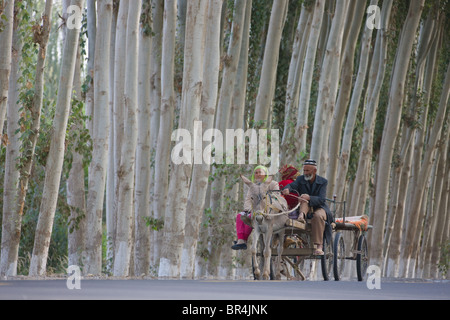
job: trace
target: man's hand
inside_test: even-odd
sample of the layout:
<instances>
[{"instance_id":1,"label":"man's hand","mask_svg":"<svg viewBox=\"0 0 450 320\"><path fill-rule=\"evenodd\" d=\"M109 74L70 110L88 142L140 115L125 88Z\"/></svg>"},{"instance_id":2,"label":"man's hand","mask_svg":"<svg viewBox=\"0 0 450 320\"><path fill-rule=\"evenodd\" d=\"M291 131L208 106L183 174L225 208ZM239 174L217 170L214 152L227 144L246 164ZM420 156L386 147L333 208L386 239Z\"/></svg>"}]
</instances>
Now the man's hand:
<instances>
[{"instance_id":1,"label":"man's hand","mask_svg":"<svg viewBox=\"0 0 450 320\"><path fill-rule=\"evenodd\" d=\"M302 198L309 201L310 199L310 195L308 194L302 194L301 197Z\"/></svg>"},{"instance_id":2,"label":"man's hand","mask_svg":"<svg viewBox=\"0 0 450 320\"><path fill-rule=\"evenodd\" d=\"M300 200L303 201L309 202L310 200L310 196L307 194L303 194L300 196Z\"/></svg>"},{"instance_id":3,"label":"man's hand","mask_svg":"<svg viewBox=\"0 0 450 320\"><path fill-rule=\"evenodd\" d=\"M288 195L290 193L288 188L284 189L282 191L283 196L284 195Z\"/></svg>"}]
</instances>

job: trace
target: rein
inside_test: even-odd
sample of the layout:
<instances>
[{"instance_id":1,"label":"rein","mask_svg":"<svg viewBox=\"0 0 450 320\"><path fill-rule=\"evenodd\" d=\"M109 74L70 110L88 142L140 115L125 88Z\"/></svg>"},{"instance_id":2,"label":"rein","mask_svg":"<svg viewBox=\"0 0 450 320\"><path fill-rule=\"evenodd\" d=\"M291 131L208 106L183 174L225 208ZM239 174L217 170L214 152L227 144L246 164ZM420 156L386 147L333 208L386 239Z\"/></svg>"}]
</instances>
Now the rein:
<instances>
[{"instance_id":1,"label":"rein","mask_svg":"<svg viewBox=\"0 0 450 320\"><path fill-rule=\"evenodd\" d=\"M252 216L252 220L257 216L261 215L266 218L269 217L274 217L284 215L288 215L288 214L293 212L297 209L298 209L301 203L299 200L299 203L292 209L287 211L283 211L278 213L265 213L269 210L266 209L272 210L275 209L271 203L272 202L272 198L270 195L271 192L281 192L281 190L271 190L267 191L267 195L269 195L269 197L266 196L264 211L263 212L259 211L255 212ZM258 204L263 199L260 192L260 194L258 194ZM300 196L290 195L299 199L300 199ZM268 197L270 200L270 205L268 202Z\"/></svg>"}]
</instances>

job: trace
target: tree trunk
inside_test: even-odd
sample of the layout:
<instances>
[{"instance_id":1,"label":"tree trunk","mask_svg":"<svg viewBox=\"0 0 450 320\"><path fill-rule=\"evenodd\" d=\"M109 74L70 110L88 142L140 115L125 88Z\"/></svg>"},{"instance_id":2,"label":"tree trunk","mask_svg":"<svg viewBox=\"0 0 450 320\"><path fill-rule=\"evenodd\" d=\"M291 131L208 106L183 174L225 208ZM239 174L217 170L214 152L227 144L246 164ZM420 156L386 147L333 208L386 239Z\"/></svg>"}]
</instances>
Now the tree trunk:
<instances>
[{"instance_id":1,"label":"tree trunk","mask_svg":"<svg viewBox=\"0 0 450 320\"><path fill-rule=\"evenodd\" d=\"M193 125L194 121L199 120L199 110L203 78L203 67L202 63L203 59L205 24L205 20L207 4L206 0L188 1L186 28L186 34L184 56L184 62L182 96L179 129L186 129L189 133L193 132ZM186 208L188 197L189 185L192 169L192 158L188 158L188 163L175 165L174 164L169 185L169 194L176 195L176 201L166 208L164 224L164 240L161 254L159 272L159 277L179 277L180 273L180 265L183 246L185 228ZM183 154L191 146L183 146ZM179 137L175 136L177 142Z\"/></svg>"},{"instance_id":2,"label":"tree trunk","mask_svg":"<svg viewBox=\"0 0 450 320\"><path fill-rule=\"evenodd\" d=\"M223 0L210 0L209 4L206 27L208 31L206 35L205 45L208 49L205 53L205 58L203 74L204 79L203 81L201 105L201 118L203 129L198 138L202 140L204 131L213 127L218 93L218 79L220 63L220 23L216 23L220 20ZM194 164L186 211L186 226L184 243L181 261L181 267L180 276L191 280L194 276L194 265L200 228L200 224L203 213L210 169L210 164L204 161L200 164Z\"/></svg>"},{"instance_id":3,"label":"tree trunk","mask_svg":"<svg viewBox=\"0 0 450 320\"><path fill-rule=\"evenodd\" d=\"M426 134L425 130L429 111L429 105L432 89L432 83L434 78L436 65L435 64L441 41L440 40L441 28L435 19L436 15L431 10L427 18L426 22L422 25L419 40L417 56L416 73L415 83L409 108L409 119L416 119L420 105L422 105L419 119L415 120L420 122L422 126L418 126L410 121L404 123L409 123L406 135L414 155L409 164L408 180L403 181L400 188L404 193L403 189L409 189L418 183L417 177L420 167L420 163L422 159L424 140ZM403 207L400 213L403 217L405 211L409 213L411 200L413 192L408 192L407 196L405 200L408 205ZM415 140L414 147L411 143L415 135ZM423 246L427 241L425 237L422 242ZM434 201L426 201L431 205ZM397 248L398 256L400 256L400 252ZM426 222L430 222L429 218L427 218ZM420 104L419 103L419 95L420 97ZM401 157L400 161L404 160ZM434 181L434 176L431 181Z\"/></svg>"},{"instance_id":4,"label":"tree trunk","mask_svg":"<svg viewBox=\"0 0 450 320\"><path fill-rule=\"evenodd\" d=\"M271 123L268 123L269 116L275 91L276 74L279 57L279 50L282 32L287 14L287 11L289 2L282 0L274 0L272 10L267 38L265 47L264 57L261 74L261 79L256 100L255 117L255 123L258 127L260 121L262 126L263 127L269 128Z\"/></svg>"},{"instance_id":5,"label":"tree trunk","mask_svg":"<svg viewBox=\"0 0 450 320\"><path fill-rule=\"evenodd\" d=\"M138 75L138 47L139 21L141 9L141 0L129 1L126 42L126 62L124 101L124 137L122 148L119 171L117 172L119 188L118 203L117 229L115 250L114 271L114 276L128 276L130 271L130 264L132 244L133 216L133 207L135 164L135 156L137 141L137 97Z\"/></svg>"},{"instance_id":6,"label":"tree trunk","mask_svg":"<svg viewBox=\"0 0 450 320\"><path fill-rule=\"evenodd\" d=\"M11 72L9 80L10 83L8 92L7 111L7 127L6 134L8 141L6 145L6 155L4 171L2 233L1 249L0 268L0 276L17 276L17 271L18 253L20 238L22 216L17 214L18 205L17 198L19 194L19 184L20 172L16 165L16 160L20 155L21 141L17 132L20 128L19 124L20 114L19 110L20 106L17 102L19 98L19 84L18 79L20 76L19 67L21 59L20 53L22 49L23 41L18 31L18 19L14 17L14 22L12 43Z\"/></svg>"},{"instance_id":7,"label":"tree trunk","mask_svg":"<svg viewBox=\"0 0 450 320\"><path fill-rule=\"evenodd\" d=\"M404 90L406 75L408 68L413 43L423 7L424 0L411 2L407 18L402 31L393 73L389 97L388 116L386 119L381 145L379 161L379 165L376 189L376 198L374 211L376 216L374 219L374 228L372 232L371 243L371 263L380 266L382 265L382 246L386 216L387 199L389 182L389 171L387 168L391 167L393 151L396 138L399 128L401 116L402 104L404 97Z\"/></svg>"},{"instance_id":8,"label":"tree trunk","mask_svg":"<svg viewBox=\"0 0 450 320\"><path fill-rule=\"evenodd\" d=\"M245 129L245 106L246 102L248 77L247 75L249 55L248 56L249 44L249 36L252 8L253 4L252 0L247 0L245 21L243 29L241 49L237 73L237 76L231 110L231 117L230 121L232 129ZM251 263L251 256L242 251L240 252L236 252L236 270L235 275L236 279L246 279L250 272L248 267ZM239 201L239 196L242 192L241 184L235 184L230 193L230 198L235 201ZM230 250L229 243L226 243L226 250ZM230 263L227 268L231 268Z\"/></svg>"},{"instance_id":9,"label":"tree trunk","mask_svg":"<svg viewBox=\"0 0 450 320\"><path fill-rule=\"evenodd\" d=\"M151 76L151 56L152 36L151 38L152 19L151 0L143 0L143 4L141 18L139 54L138 113L138 132L136 158L136 167L135 208L135 275L148 274L150 265L150 235L149 228L146 224L150 214L150 165L151 155L150 126L151 104L150 96Z\"/></svg>"},{"instance_id":10,"label":"tree trunk","mask_svg":"<svg viewBox=\"0 0 450 320\"><path fill-rule=\"evenodd\" d=\"M334 112L339 81L340 62L342 56L341 51L345 17L347 17L348 1L342 0L338 0L336 6L336 11L333 18L321 72L321 77L319 83L319 90L316 109L312 139L310 157L317 160L318 164L327 167L328 163L328 140L331 118Z\"/></svg>"},{"instance_id":11,"label":"tree trunk","mask_svg":"<svg viewBox=\"0 0 450 320\"><path fill-rule=\"evenodd\" d=\"M83 155L75 150L71 150L72 158L71 168L66 182L67 192L67 203L70 208L70 213L68 225L68 265L75 265L80 266L84 265L83 256L85 252L86 214L85 178L83 162ZM81 48L78 46L73 87L72 106L82 100L81 70ZM85 123L78 121L70 127L70 135L77 135L80 129L84 129Z\"/></svg>"},{"instance_id":12,"label":"tree trunk","mask_svg":"<svg viewBox=\"0 0 450 320\"><path fill-rule=\"evenodd\" d=\"M160 122L162 124L159 128L158 141L155 160L155 180L159 184L154 190L153 212L155 220L164 221L165 210L168 197L168 178L170 158L171 134L172 134L175 105L174 78L175 41L177 9L175 0L165 1L164 10L164 15L162 38L161 73L161 99ZM160 230L156 232L156 240L153 253L155 257L154 262L158 265L162 244L162 238L163 231Z\"/></svg>"},{"instance_id":13,"label":"tree trunk","mask_svg":"<svg viewBox=\"0 0 450 320\"><path fill-rule=\"evenodd\" d=\"M288 81L286 89L285 114L284 121L284 128L282 140L282 152L281 154L282 158L281 163L293 163L296 151L292 149L295 145L293 135L298 112L294 105L298 104L298 99L303 71L303 62L305 57L307 45L311 27L313 12L313 6L311 5L306 7L302 3L302 8L297 28L295 34L293 49L289 70Z\"/></svg>"},{"instance_id":14,"label":"tree trunk","mask_svg":"<svg viewBox=\"0 0 450 320\"><path fill-rule=\"evenodd\" d=\"M126 58L127 25L129 5L127 1L121 1L119 5L116 28L115 40L114 71L114 92L113 117L114 151L114 162L109 164L114 167L114 211L107 214L107 261L112 266L107 266L107 269L113 270L114 258L116 247L117 224L119 209L119 171L124 133L124 113L125 97L124 93L125 89L125 72L126 68L125 64Z\"/></svg>"},{"instance_id":15,"label":"tree trunk","mask_svg":"<svg viewBox=\"0 0 450 320\"><path fill-rule=\"evenodd\" d=\"M2 141L2 136L4 123L6 114L8 95L8 90L11 67L11 51L13 32L14 8L14 0L6 0L2 2L2 9L4 9L2 13L2 21L3 29L0 33L0 43L2 44L0 48L0 144Z\"/></svg>"},{"instance_id":16,"label":"tree trunk","mask_svg":"<svg viewBox=\"0 0 450 320\"><path fill-rule=\"evenodd\" d=\"M86 266L86 273L98 275L102 272L102 221L108 162L109 136L110 129L109 96L110 85L109 83L110 71L109 67L110 59L110 53L111 29L113 5L111 0L98 1L98 37L96 37L94 67L94 95L95 107L93 111L92 133L93 149L92 158L89 169L88 195L87 210Z\"/></svg>"},{"instance_id":17,"label":"tree trunk","mask_svg":"<svg viewBox=\"0 0 450 320\"><path fill-rule=\"evenodd\" d=\"M150 92L151 102L150 125L151 157L153 165L151 167L150 199L151 205L151 216L154 217L154 204L155 202L154 195L157 191L159 187L159 184L155 183L156 175L155 168L156 153L158 142L158 137L160 126L161 94L161 61L162 33L163 25L164 3L162 0L152 0L153 16L152 37L151 60L150 66L151 70L151 81ZM150 252L151 262L152 265L157 265L159 261L159 257L155 251L156 245L161 242L162 233L151 228L150 232L151 242Z\"/></svg>"},{"instance_id":18,"label":"tree trunk","mask_svg":"<svg viewBox=\"0 0 450 320\"><path fill-rule=\"evenodd\" d=\"M430 257L428 265L429 269L428 273L430 278L438 278L438 268L439 260L442 250L442 246L448 245L448 232L449 210L448 210L450 203L450 161L448 161L448 152L450 151L450 147L448 138L449 134L447 132L447 137L446 148L443 148L447 155L441 154L442 159L445 164L442 172L447 174L443 174L443 182L441 198L439 203L436 203L437 213L434 221L435 225L431 238L431 248ZM449 131L448 127L446 131ZM441 223L446 222L448 223Z\"/></svg>"},{"instance_id":19,"label":"tree trunk","mask_svg":"<svg viewBox=\"0 0 450 320\"><path fill-rule=\"evenodd\" d=\"M403 228L405 215L404 215L406 204L406 197L408 190L409 181L411 166L413 152L412 149L411 139L404 139L410 141L404 141L402 148L400 157L405 160L401 166L401 171L398 186L401 186L398 197L395 210L393 213L394 217L392 224L392 233L390 237L387 252L386 263L385 261L386 268L383 275L397 277L398 273L400 254L402 246L402 240L404 232Z\"/></svg>"},{"instance_id":20,"label":"tree trunk","mask_svg":"<svg viewBox=\"0 0 450 320\"><path fill-rule=\"evenodd\" d=\"M46 271L46 266L54 217L60 182L64 155L64 148L65 136L70 107L74 72L80 31L78 28L68 29L66 38L62 62L54 122L49 154L47 160L44 187L38 222L36 230L34 246L29 271L30 276L44 275ZM84 0L75 0L71 3L83 9Z\"/></svg>"},{"instance_id":21,"label":"tree trunk","mask_svg":"<svg viewBox=\"0 0 450 320\"><path fill-rule=\"evenodd\" d=\"M39 46L39 51L36 64L35 91L30 108L31 117L30 136L29 140L26 145L22 145L23 151L22 150L23 163L20 170L19 185L20 191L16 200L17 202L15 216L14 220L18 223L14 226L17 228L14 232L15 236L10 244L9 254L13 254L7 259L12 263L18 259L17 255L19 247L20 235L20 228L28 185L32 167L34 154L38 136L40 124L40 116L42 107L44 78L44 68L46 57L46 52L50 29L51 21L52 1L48 0L46 3L43 19L43 24L40 30L43 33L38 42ZM6 231L2 236L2 267L6 257L7 253L3 248L3 237L7 237Z\"/></svg>"},{"instance_id":22,"label":"tree trunk","mask_svg":"<svg viewBox=\"0 0 450 320\"><path fill-rule=\"evenodd\" d=\"M415 259L417 252L421 226L419 223L424 214L421 210L424 194L423 182L428 180L432 166L434 152L443 127L446 111L448 108L448 102L450 94L450 65L449 63L447 70L444 84L442 88L442 92L440 101L434 124L431 130L429 139L426 145L422 165L417 179L417 183L413 186L413 193L412 202L410 206L410 210L408 214L409 218L406 230L406 239L410 240L405 242L404 248L401 253L401 258L405 267L400 270L400 275L402 277L413 274L415 265ZM447 113L447 122L449 117Z\"/></svg>"},{"instance_id":23,"label":"tree trunk","mask_svg":"<svg viewBox=\"0 0 450 320\"><path fill-rule=\"evenodd\" d=\"M116 84L115 77L115 64L116 31L118 16L119 4L114 1L113 2L111 29L109 32L111 33L110 40L110 63L109 67L110 71L109 106L110 130L109 137L108 160L108 168L106 184L106 218L106 261L105 270L108 272L112 272L112 263L114 255L113 239L115 238L115 223L116 199L115 192L116 178L115 174L116 170L115 163L115 130L114 99L115 91L114 89Z\"/></svg>"},{"instance_id":24,"label":"tree trunk","mask_svg":"<svg viewBox=\"0 0 450 320\"><path fill-rule=\"evenodd\" d=\"M376 116L382 84L384 80L386 68L387 38L386 34L393 2L387 1L383 3L382 14L382 26L380 30L377 34L374 57L372 61L369 78L376 78L368 97L367 103L365 109L365 113L363 135L361 142L361 147L356 176L354 182L352 201L350 212L357 214L364 212L370 179L370 173L372 161L373 137Z\"/></svg>"},{"instance_id":25,"label":"tree trunk","mask_svg":"<svg viewBox=\"0 0 450 320\"><path fill-rule=\"evenodd\" d=\"M223 70L222 81L218 103L216 112L215 127L223 134L229 126L231 105L237 70L241 49L243 28L245 17L246 1L242 1L236 0L233 16L232 32L228 49L226 62ZM211 184L210 206L212 215L218 218L225 185L225 177L222 176L217 168L213 166L212 175L215 177ZM210 256L208 260L207 270L210 275L216 275L221 252L216 247L219 239L212 236L216 231L214 224L210 224L208 232L210 236L209 246ZM216 152L215 151L216 163L223 163L223 153L219 153L219 148L215 146Z\"/></svg>"},{"instance_id":26,"label":"tree trunk","mask_svg":"<svg viewBox=\"0 0 450 320\"><path fill-rule=\"evenodd\" d=\"M448 141L447 130L442 130L439 145L436 151L436 158L431 173L431 186L427 198L426 204L427 206L425 219L423 230L423 239L420 245L420 250L418 250L418 259L416 275L421 278L429 278L425 274L428 267L428 263L434 244L431 236L435 233L435 222L438 215L439 204L441 200L443 185L443 179L445 176L440 172L445 172L445 161L447 160L443 153L446 152L446 143L443 141Z\"/></svg>"},{"instance_id":27,"label":"tree trunk","mask_svg":"<svg viewBox=\"0 0 450 320\"><path fill-rule=\"evenodd\" d=\"M356 5L352 1L350 5L348 17L350 17L350 11L354 12L353 19L347 19L347 23L350 23L350 29L346 43L346 47L341 47L345 50L342 59L340 81L341 84L336 102L336 107L334 111L332 123L331 124L328 150L329 160L329 164L327 167L326 176L328 180L328 191L330 196L336 194L336 188L337 162L339 154L339 150L341 145L342 129L347 108L350 98L353 82L354 58L356 46L361 27L361 25L365 11L366 3L362 1L357 1Z\"/></svg>"},{"instance_id":28,"label":"tree trunk","mask_svg":"<svg viewBox=\"0 0 450 320\"><path fill-rule=\"evenodd\" d=\"M343 139L338 162L338 175L336 180L341 182L346 181L347 172L350 159L350 155L356 118L361 103L361 99L367 75L368 63L370 59L372 31L370 28L365 27L362 40L359 67L351 99L344 131ZM342 197L342 190L336 190L338 198ZM378 3L374 1L370 3Z\"/></svg>"},{"instance_id":29,"label":"tree trunk","mask_svg":"<svg viewBox=\"0 0 450 320\"><path fill-rule=\"evenodd\" d=\"M88 44L87 74L87 78L86 80L87 84L85 106L86 114L88 117L87 123L87 127L92 137L93 136L94 106L94 80L95 76L94 72L96 37L97 32L96 27L97 23L96 4L96 0L86 0L87 14L87 22Z\"/></svg>"},{"instance_id":30,"label":"tree trunk","mask_svg":"<svg viewBox=\"0 0 450 320\"><path fill-rule=\"evenodd\" d=\"M300 92L298 108L297 123L295 129L295 145L297 152L306 152L306 140L308 125L308 118L311 90L315 64L317 48L321 27L322 25L325 0L317 0L315 4L314 13L312 23L311 31L309 36L306 55L304 63Z\"/></svg>"}]
</instances>

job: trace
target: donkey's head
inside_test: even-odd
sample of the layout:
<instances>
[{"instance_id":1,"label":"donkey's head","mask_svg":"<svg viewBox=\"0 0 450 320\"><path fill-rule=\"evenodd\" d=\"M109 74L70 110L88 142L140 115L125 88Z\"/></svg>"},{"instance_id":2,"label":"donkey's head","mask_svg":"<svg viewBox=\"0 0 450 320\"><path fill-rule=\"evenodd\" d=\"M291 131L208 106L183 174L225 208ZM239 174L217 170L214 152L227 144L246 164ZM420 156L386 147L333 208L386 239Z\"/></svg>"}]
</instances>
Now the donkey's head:
<instances>
[{"instance_id":1,"label":"donkey's head","mask_svg":"<svg viewBox=\"0 0 450 320\"><path fill-rule=\"evenodd\" d=\"M269 186L272 181L272 176L270 176L263 182L258 182L254 183L247 178L241 175L241 177L244 182L249 188L248 192L251 196L252 202L252 211L254 212L259 211L263 211L264 209L264 199L266 196L268 189L269 191Z\"/></svg>"}]
</instances>

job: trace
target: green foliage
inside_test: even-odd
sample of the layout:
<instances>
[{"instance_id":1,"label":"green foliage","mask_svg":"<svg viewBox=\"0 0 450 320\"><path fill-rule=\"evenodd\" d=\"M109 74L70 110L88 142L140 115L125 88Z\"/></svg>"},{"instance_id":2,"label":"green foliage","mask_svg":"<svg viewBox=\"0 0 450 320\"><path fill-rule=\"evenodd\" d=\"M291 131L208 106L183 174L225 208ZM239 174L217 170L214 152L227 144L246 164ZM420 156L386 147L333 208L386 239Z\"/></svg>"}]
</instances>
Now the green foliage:
<instances>
[{"instance_id":1,"label":"green foliage","mask_svg":"<svg viewBox=\"0 0 450 320\"><path fill-rule=\"evenodd\" d=\"M91 137L89 131L86 127L85 123L91 118L85 114L84 102L73 98L71 111L68 122L66 137L66 145L64 167L63 171L67 179L72 168L73 152L75 152L82 155L83 159L82 163L83 167L87 168L91 162L93 149Z\"/></svg>"},{"instance_id":2,"label":"green foliage","mask_svg":"<svg viewBox=\"0 0 450 320\"><path fill-rule=\"evenodd\" d=\"M58 32L56 25L58 21L56 9L54 12L52 33L50 37L50 44L46 60L44 93L42 110L40 114L35 112L35 84L37 56L39 48L34 42L32 29L36 24L42 10L42 4L29 0L17 1L16 18L19 22L18 31L23 43L23 47L20 53L20 68L18 104L20 113L19 128L15 133L20 135L21 147L16 162L17 167L21 172L21 177L29 176L27 195L25 200L22 220L18 267L18 274L27 274L34 243L35 232L39 215L45 176L45 169L53 131L53 120L55 115L56 89L59 69L57 61L60 55L57 48ZM83 165L87 168L91 159L92 147L91 139L86 128L87 117L84 111L84 102L73 99L66 134L66 151L64 163L64 170L61 181L54 221L47 265L47 273L64 273L67 266L68 233L75 229L84 215L80 215L74 220L69 221L71 209L67 202L66 180L71 167L72 153L77 152L83 156ZM38 116L40 121L39 132L34 131L32 125ZM5 163L5 149L0 147L0 163ZM30 172L25 172L25 164L33 159L33 165ZM4 181L4 166L0 166L0 180ZM0 213L3 207L3 197L0 197ZM36 145L33 152L32 138L36 138ZM3 184L0 184L0 191L3 195Z\"/></svg>"},{"instance_id":3,"label":"green foliage","mask_svg":"<svg viewBox=\"0 0 450 320\"><path fill-rule=\"evenodd\" d=\"M4 29L8 19L7 18L6 14L4 14L4 11L6 4L4 0L0 0L0 33L3 32Z\"/></svg>"},{"instance_id":4,"label":"green foliage","mask_svg":"<svg viewBox=\"0 0 450 320\"><path fill-rule=\"evenodd\" d=\"M142 3L141 18L140 16L141 31L146 37L153 36L154 36L154 33L152 29L152 5L151 0L143 0Z\"/></svg>"},{"instance_id":5,"label":"green foliage","mask_svg":"<svg viewBox=\"0 0 450 320\"><path fill-rule=\"evenodd\" d=\"M164 219L151 217L145 217L144 219L147 227L149 227L153 230L155 231L159 231L163 230L164 226Z\"/></svg>"}]
</instances>

